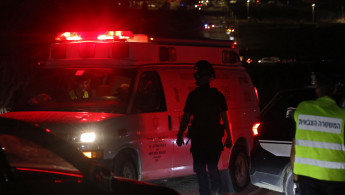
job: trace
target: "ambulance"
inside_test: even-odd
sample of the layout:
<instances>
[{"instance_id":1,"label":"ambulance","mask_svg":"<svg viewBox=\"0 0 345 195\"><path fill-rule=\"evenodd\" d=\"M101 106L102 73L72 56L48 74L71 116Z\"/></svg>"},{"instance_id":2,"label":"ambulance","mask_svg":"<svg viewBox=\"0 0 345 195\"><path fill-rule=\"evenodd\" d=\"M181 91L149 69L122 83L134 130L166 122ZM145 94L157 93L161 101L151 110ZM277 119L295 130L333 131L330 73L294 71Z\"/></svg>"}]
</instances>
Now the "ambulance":
<instances>
[{"instance_id":1,"label":"ambulance","mask_svg":"<svg viewBox=\"0 0 345 195\"><path fill-rule=\"evenodd\" d=\"M148 181L181 177L194 174L190 144L179 147L175 144L181 118L188 93L196 87L193 75L193 65L200 60L206 60L212 64L215 70L216 78L211 84L224 94L227 102L233 142L233 148L224 148L219 164L225 190L238 192L244 189L249 181L249 159L253 146L253 142L259 120L258 96L248 74L240 61L236 43L232 41L168 39L151 38L142 34L134 34L129 31L106 31L104 32L67 32L59 33L50 47L50 54L46 63L42 63L33 80L23 91L21 99L11 112L5 113L2 117L18 119L32 123L74 144L81 152L112 170L115 175L139 180ZM187 143L188 137L183 139Z\"/></svg>"}]
</instances>

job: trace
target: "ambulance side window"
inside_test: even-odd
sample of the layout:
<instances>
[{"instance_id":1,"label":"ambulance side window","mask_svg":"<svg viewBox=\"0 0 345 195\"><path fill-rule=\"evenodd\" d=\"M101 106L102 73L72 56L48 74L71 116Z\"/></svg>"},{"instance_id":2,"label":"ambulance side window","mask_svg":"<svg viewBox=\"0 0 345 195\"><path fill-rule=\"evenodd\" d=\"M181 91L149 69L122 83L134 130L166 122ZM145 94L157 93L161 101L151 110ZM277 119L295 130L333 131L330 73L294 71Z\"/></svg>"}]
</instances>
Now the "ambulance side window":
<instances>
[{"instance_id":1,"label":"ambulance side window","mask_svg":"<svg viewBox=\"0 0 345 195\"><path fill-rule=\"evenodd\" d=\"M166 111L166 105L164 93L161 81L159 76L157 72L153 71L149 71L141 74L135 99L133 112L136 113L142 113L159 112Z\"/></svg>"}]
</instances>

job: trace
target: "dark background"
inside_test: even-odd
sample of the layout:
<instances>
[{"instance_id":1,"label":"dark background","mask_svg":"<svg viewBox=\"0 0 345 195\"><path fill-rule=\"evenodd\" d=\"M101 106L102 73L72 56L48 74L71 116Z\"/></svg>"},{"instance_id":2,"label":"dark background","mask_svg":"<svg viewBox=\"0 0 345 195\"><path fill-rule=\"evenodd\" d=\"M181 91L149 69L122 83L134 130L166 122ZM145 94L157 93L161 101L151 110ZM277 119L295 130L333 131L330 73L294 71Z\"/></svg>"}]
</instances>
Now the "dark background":
<instances>
[{"instance_id":1,"label":"dark background","mask_svg":"<svg viewBox=\"0 0 345 195\"><path fill-rule=\"evenodd\" d=\"M242 0L234 4L226 3L224 9L212 11L200 11L181 7L172 11L167 5L155 10L148 10L143 7L129 7L128 1L102 0L2 0L0 4L0 19L1 23L0 38L0 113L9 110L20 93L39 67L47 58L50 43L52 43L57 32L68 31L91 31L115 29L120 30L130 30L136 33L143 33L155 37L203 39L203 24L206 16L221 16L226 18L226 25L236 27L236 40L242 55L255 61L265 56L277 56L283 61L289 61L289 63L268 64L264 65L255 63L245 64L252 77L254 83L259 91L262 107L266 104L276 91L287 88L293 88L308 85L310 81L310 72L323 69L327 71L334 70L341 72L343 68L345 33L343 8L345 4L344 0L316 1L302 0L280 1L262 1L250 5L250 18L247 17L246 1ZM311 3L316 3L314 23L312 21ZM192 5L196 2L191 0L184 1L185 5Z\"/></svg>"}]
</instances>

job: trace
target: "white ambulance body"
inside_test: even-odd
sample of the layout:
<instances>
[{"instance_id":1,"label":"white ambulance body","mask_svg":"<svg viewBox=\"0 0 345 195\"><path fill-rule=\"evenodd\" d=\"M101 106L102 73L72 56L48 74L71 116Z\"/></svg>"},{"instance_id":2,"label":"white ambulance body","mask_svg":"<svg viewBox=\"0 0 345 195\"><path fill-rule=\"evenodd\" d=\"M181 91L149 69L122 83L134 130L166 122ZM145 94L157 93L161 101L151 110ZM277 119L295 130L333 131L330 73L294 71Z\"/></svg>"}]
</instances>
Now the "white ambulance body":
<instances>
[{"instance_id":1,"label":"white ambulance body","mask_svg":"<svg viewBox=\"0 0 345 195\"><path fill-rule=\"evenodd\" d=\"M144 35L134 35L129 32L108 31L102 34L84 33L63 33L56 38L57 42L51 45L50 57L31 85L27 89L23 98L23 104L18 106L11 112L3 114L3 117L15 118L33 123L73 143L86 155L99 161L112 170L117 175L146 181L151 180L184 176L193 174L193 167L189 144L178 147L175 143L181 117L188 93L196 87L193 75L193 65L200 60L207 60L212 64L215 70L216 78L211 84L223 93L228 105L233 145L231 149L225 148L221 156L219 167L222 172L223 179L227 180L229 190L241 191L248 182L249 157L253 146L253 127L258 121L259 111L257 95L245 68L240 63L238 52L233 41L197 41L187 40L149 39ZM74 86L73 82L87 80L88 98L71 99L68 92Z\"/></svg>"}]
</instances>

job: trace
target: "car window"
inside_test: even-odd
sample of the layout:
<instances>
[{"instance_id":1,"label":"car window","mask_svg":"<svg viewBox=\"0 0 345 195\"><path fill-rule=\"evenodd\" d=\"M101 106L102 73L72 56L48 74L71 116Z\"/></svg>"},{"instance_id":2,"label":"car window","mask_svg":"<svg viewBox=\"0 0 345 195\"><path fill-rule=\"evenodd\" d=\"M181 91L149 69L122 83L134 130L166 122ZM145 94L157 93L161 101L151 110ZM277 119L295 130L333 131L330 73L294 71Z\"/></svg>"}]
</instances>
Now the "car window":
<instances>
[{"instance_id":1,"label":"car window","mask_svg":"<svg viewBox=\"0 0 345 195\"><path fill-rule=\"evenodd\" d=\"M161 81L159 76L157 72L153 71L149 71L141 74L136 95L134 106L134 113L142 113L159 112L166 111L166 105L164 93Z\"/></svg>"},{"instance_id":2,"label":"car window","mask_svg":"<svg viewBox=\"0 0 345 195\"><path fill-rule=\"evenodd\" d=\"M316 98L315 92L313 88L306 88L308 89L292 90L288 90L279 92L262 111L261 120L263 122L261 126L261 131L259 135L260 139L269 140L273 140L290 141L291 139L293 128L294 123L292 118L287 118L286 116L288 108L296 108L299 103L306 100L312 100Z\"/></svg>"},{"instance_id":3,"label":"car window","mask_svg":"<svg viewBox=\"0 0 345 195\"><path fill-rule=\"evenodd\" d=\"M284 118L286 114L287 108L291 107L296 108L299 103L306 100L312 100L316 98L316 95L314 89L310 88L307 89L301 90L290 90L279 92L269 104L263 109L262 116L265 119L275 120L277 119Z\"/></svg>"},{"instance_id":4,"label":"car window","mask_svg":"<svg viewBox=\"0 0 345 195\"><path fill-rule=\"evenodd\" d=\"M14 110L18 111L29 110L39 110L70 111L85 111L106 112L125 113L128 104L132 85L136 72L125 69L83 68L85 69L68 68L64 69L54 70L43 70L38 72L34 79L31 80L23 91L18 101L16 101Z\"/></svg>"}]
</instances>

